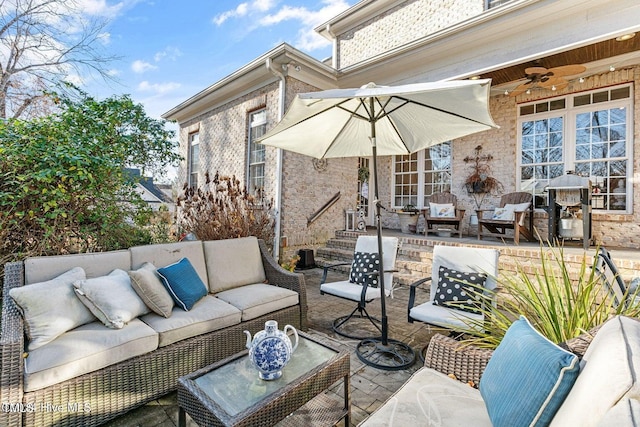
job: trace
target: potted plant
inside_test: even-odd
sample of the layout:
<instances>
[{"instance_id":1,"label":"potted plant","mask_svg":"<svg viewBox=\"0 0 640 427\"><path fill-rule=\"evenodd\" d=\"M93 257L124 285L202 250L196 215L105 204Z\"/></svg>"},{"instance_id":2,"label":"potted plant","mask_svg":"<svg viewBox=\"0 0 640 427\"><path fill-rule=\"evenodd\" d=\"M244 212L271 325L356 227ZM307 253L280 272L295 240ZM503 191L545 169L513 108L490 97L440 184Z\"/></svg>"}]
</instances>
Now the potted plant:
<instances>
[{"instance_id":1,"label":"potted plant","mask_svg":"<svg viewBox=\"0 0 640 427\"><path fill-rule=\"evenodd\" d=\"M408 233L415 232L415 227L417 226L419 210L415 206L411 204L406 204L398 213L401 232Z\"/></svg>"},{"instance_id":2,"label":"potted plant","mask_svg":"<svg viewBox=\"0 0 640 427\"><path fill-rule=\"evenodd\" d=\"M575 260L570 263L562 247L554 247L549 244L549 249L540 247L541 266L530 272L527 266L517 264L517 273L500 275L498 282L499 295L497 305L486 303L480 305L480 312L483 316L483 320L464 320L468 327L456 331L466 335L466 342L480 347L493 349L497 346L513 321L523 314L539 332L555 343L565 342L597 327L614 315L639 316L640 310L639 289L629 293L631 305L620 304L616 306L615 297L607 289L597 267L597 257L591 258L584 254L578 264ZM488 301L487 297L479 289L473 296L481 302Z\"/></svg>"},{"instance_id":3,"label":"potted plant","mask_svg":"<svg viewBox=\"0 0 640 427\"><path fill-rule=\"evenodd\" d=\"M365 166L361 166L358 170L358 180L363 183L368 182L370 173L369 168Z\"/></svg>"}]
</instances>

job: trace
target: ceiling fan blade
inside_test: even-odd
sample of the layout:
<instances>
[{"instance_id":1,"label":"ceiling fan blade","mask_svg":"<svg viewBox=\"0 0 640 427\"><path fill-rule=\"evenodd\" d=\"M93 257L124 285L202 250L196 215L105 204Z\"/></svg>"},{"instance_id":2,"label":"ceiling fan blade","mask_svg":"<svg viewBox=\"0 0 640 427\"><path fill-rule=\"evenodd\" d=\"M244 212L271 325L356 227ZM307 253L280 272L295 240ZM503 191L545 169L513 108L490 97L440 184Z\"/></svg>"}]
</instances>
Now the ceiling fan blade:
<instances>
[{"instance_id":1,"label":"ceiling fan blade","mask_svg":"<svg viewBox=\"0 0 640 427\"><path fill-rule=\"evenodd\" d=\"M586 71L586 67L582 65L576 64L568 65L564 66L556 67L549 69L549 72L551 72L556 76L568 76L582 73L582 72Z\"/></svg>"},{"instance_id":2,"label":"ceiling fan blade","mask_svg":"<svg viewBox=\"0 0 640 427\"><path fill-rule=\"evenodd\" d=\"M552 76L543 81L541 80L538 84L538 86L543 87L548 89L555 85L557 87L560 85L564 84L568 84L566 80L564 78L560 77Z\"/></svg>"},{"instance_id":3,"label":"ceiling fan blade","mask_svg":"<svg viewBox=\"0 0 640 427\"><path fill-rule=\"evenodd\" d=\"M509 96L516 96L524 92L528 89L529 89L529 85L528 87L529 82L521 84L511 91L509 92Z\"/></svg>"},{"instance_id":4,"label":"ceiling fan blade","mask_svg":"<svg viewBox=\"0 0 640 427\"><path fill-rule=\"evenodd\" d=\"M549 70L547 68L543 67L529 67L525 69L525 74L528 75L540 74L542 75L546 74Z\"/></svg>"}]
</instances>

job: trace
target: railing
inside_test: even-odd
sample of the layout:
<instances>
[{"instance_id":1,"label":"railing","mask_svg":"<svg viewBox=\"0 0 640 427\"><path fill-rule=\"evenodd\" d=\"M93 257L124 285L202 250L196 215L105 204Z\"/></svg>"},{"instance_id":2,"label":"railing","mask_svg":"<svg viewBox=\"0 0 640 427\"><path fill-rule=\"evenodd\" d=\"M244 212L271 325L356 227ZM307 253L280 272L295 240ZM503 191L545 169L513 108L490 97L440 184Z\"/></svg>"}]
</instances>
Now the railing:
<instances>
[{"instance_id":1,"label":"railing","mask_svg":"<svg viewBox=\"0 0 640 427\"><path fill-rule=\"evenodd\" d=\"M323 214L334 204L339 200L341 196L341 192L338 192L330 199L318 210L310 217L308 218L307 222L307 226L308 226L319 218Z\"/></svg>"}]
</instances>

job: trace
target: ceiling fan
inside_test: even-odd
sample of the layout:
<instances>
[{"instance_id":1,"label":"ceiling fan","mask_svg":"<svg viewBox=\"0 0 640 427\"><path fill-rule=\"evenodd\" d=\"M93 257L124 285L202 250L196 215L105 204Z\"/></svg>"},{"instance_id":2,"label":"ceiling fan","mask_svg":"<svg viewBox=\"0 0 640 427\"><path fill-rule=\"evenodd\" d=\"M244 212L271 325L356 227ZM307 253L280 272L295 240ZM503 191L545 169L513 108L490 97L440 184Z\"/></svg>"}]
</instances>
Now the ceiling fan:
<instances>
[{"instance_id":1,"label":"ceiling fan","mask_svg":"<svg viewBox=\"0 0 640 427\"><path fill-rule=\"evenodd\" d=\"M568 82L565 77L582 73L587 69L582 65L575 64L571 65L561 66L547 69L547 68L538 66L534 67L525 68L525 76L528 81L521 84L508 94L511 96L516 96L534 87L541 87L546 89L550 89L554 87L558 90L562 89L568 86Z\"/></svg>"}]
</instances>

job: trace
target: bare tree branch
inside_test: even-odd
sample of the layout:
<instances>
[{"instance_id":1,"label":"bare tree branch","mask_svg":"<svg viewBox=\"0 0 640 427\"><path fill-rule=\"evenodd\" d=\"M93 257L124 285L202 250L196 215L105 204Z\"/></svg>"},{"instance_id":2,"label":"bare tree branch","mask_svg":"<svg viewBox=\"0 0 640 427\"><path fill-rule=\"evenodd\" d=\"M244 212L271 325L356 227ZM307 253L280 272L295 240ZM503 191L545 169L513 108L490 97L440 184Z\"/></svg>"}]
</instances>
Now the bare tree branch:
<instances>
[{"instance_id":1,"label":"bare tree branch","mask_svg":"<svg viewBox=\"0 0 640 427\"><path fill-rule=\"evenodd\" d=\"M118 58L102 54L101 39L108 21L91 18L82 12L80 3L76 0L0 0L0 118L28 118L49 112L52 104L42 95L55 87L58 91L61 83L98 76L106 80L113 80L108 71L107 66Z\"/></svg>"}]
</instances>

